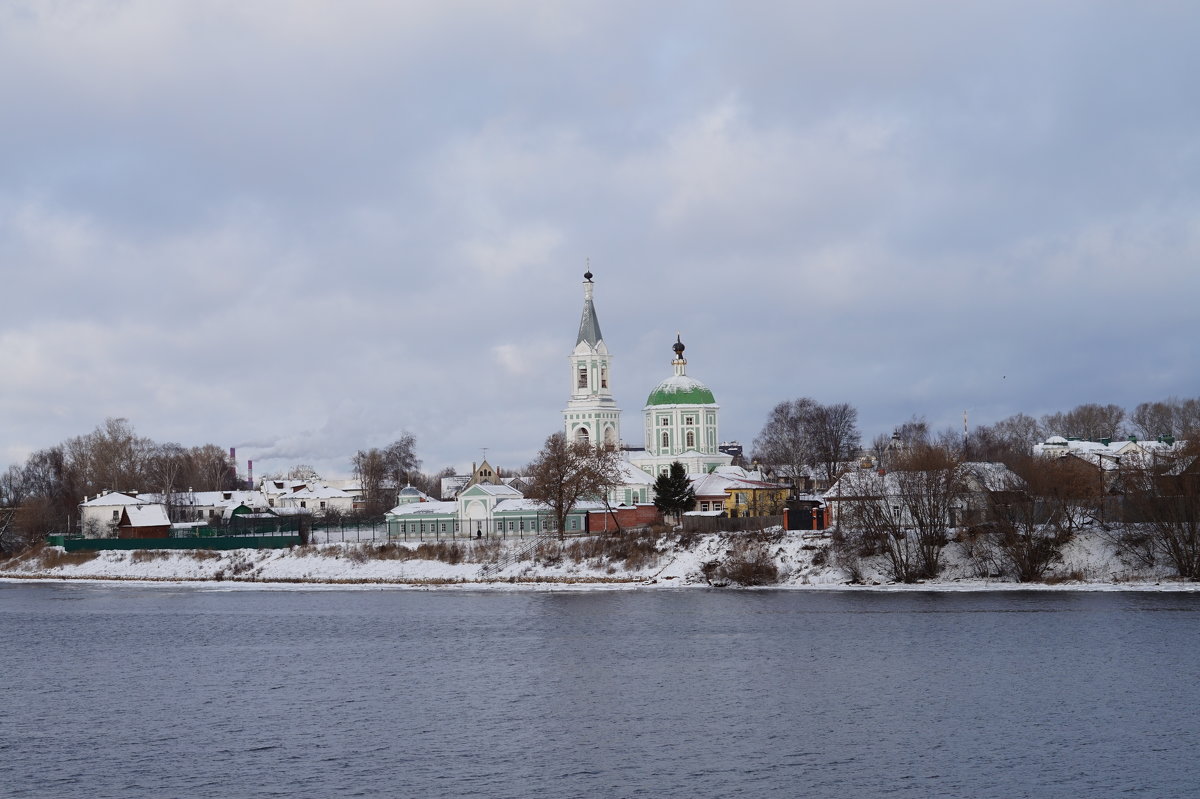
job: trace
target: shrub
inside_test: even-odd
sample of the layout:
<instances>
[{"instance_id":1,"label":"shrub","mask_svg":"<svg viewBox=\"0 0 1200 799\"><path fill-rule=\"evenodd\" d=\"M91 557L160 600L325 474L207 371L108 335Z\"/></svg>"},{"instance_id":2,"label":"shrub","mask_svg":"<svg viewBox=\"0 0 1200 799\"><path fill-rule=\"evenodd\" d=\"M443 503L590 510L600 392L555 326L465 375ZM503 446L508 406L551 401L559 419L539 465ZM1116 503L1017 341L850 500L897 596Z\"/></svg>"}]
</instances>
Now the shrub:
<instances>
[{"instance_id":1,"label":"shrub","mask_svg":"<svg viewBox=\"0 0 1200 799\"><path fill-rule=\"evenodd\" d=\"M656 564L662 557L659 549L660 537L653 534L630 531L589 537L577 540L563 547L562 555L576 563L586 560L591 561L598 567L618 561L624 561L626 568L635 570Z\"/></svg>"},{"instance_id":2,"label":"shrub","mask_svg":"<svg viewBox=\"0 0 1200 799\"><path fill-rule=\"evenodd\" d=\"M130 552L130 563L143 563L169 559L171 556L171 552L164 550L134 550Z\"/></svg>"},{"instance_id":3,"label":"shrub","mask_svg":"<svg viewBox=\"0 0 1200 799\"><path fill-rule=\"evenodd\" d=\"M421 543L413 553L416 559L441 561L453 565L461 564L465 560L466 550L462 545L455 543L437 542L439 543Z\"/></svg>"},{"instance_id":4,"label":"shrub","mask_svg":"<svg viewBox=\"0 0 1200 799\"><path fill-rule=\"evenodd\" d=\"M68 552L59 547L39 547L29 552L28 557L42 569L53 569L61 566L78 565L92 561L98 557L99 551L84 551Z\"/></svg>"},{"instance_id":5,"label":"shrub","mask_svg":"<svg viewBox=\"0 0 1200 799\"><path fill-rule=\"evenodd\" d=\"M719 580L746 586L768 585L778 583L780 576L778 567L769 550L768 543L759 536L739 536L734 542L725 559L715 569L714 576Z\"/></svg>"}]
</instances>

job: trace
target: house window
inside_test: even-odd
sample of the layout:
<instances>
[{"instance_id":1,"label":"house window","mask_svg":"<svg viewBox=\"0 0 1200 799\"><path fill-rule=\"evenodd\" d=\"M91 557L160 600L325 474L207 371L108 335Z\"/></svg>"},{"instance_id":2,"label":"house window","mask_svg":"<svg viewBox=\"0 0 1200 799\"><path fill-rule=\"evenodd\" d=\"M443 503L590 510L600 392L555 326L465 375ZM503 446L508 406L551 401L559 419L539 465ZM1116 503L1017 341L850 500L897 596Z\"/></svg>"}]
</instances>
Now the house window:
<instances>
[{"instance_id":1,"label":"house window","mask_svg":"<svg viewBox=\"0 0 1200 799\"><path fill-rule=\"evenodd\" d=\"M421 521L420 526L420 532L423 533L425 532L426 523Z\"/></svg>"},{"instance_id":2,"label":"house window","mask_svg":"<svg viewBox=\"0 0 1200 799\"><path fill-rule=\"evenodd\" d=\"M695 424L694 416L686 416L684 421L685 425L691 426Z\"/></svg>"},{"instance_id":3,"label":"house window","mask_svg":"<svg viewBox=\"0 0 1200 799\"><path fill-rule=\"evenodd\" d=\"M273 498L269 498L268 500L268 504L270 507L274 507L275 503L275 499Z\"/></svg>"},{"instance_id":4,"label":"house window","mask_svg":"<svg viewBox=\"0 0 1200 799\"><path fill-rule=\"evenodd\" d=\"M447 533L447 526L445 522L441 523L441 532L445 533L446 531Z\"/></svg>"},{"instance_id":5,"label":"house window","mask_svg":"<svg viewBox=\"0 0 1200 799\"><path fill-rule=\"evenodd\" d=\"M578 378L577 387L582 389L587 387L587 367L582 365L578 368Z\"/></svg>"},{"instance_id":6,"label":"house window","mask_svg":"<svg viewBox=\"0 0 1200 799\"><path fill-rule=\"evenodd\" d=\"M526 527L526 523L524 519L521 519L519 523L519 530L521 531L525 531Z\"/></svg>"},{"instance_id":7,"label":"house window","mask_svg":"<svg viewBox=\"0 0 1200 799\"><path fill-rule=\"evenodd\" d=\"M669 426L670 422L668 417L660 417L660 423L659 421L660 426Z\"/></svg>"},{"instance_id":8,"label":"house window","mask_svg":"<svg viewBox=\"0 0 1200 799\"><path fill-rule=\"evenodd\" d=\"M320 509L325 509L326 507L326 502L324 501L320 501Z\"/></svg>"},{"instance_id":9,"label":"house window","mask_svg":"<svg viewBox=\"0 0 1200 799\"><path fill-rule=\"evenodd\" d=\"M112 511L112 517L114 521L119 521L120 516L120 512L119 510L116 510Z\"/></svg>"},{"instance_id":10,"label":"house window","mask_svg":"<svg viewBox=\"0 0 1200 799\"><path fill-rule=\"evenodd\" d=\"M661 447L665 449L669 447L669 433L664 431L661 435Z\"/></svg>"},{"instance_id":11,"label":"house window","mask_svg":"<svg viewBox=\"0 0 1200 799\"><path fill-rule=\"evenodd\" d=\"M515 527L514 526L514 521L510 520L508 523L508 530L510 531L514 531Z\"/></svg>"},{"instance_id":12,"label":"house window","mask_svg":"<svg viewBox=\"0 0 1200 799\"><path fill-rule=\"evenodd\" d=\"M306 508L306 501L302 500L300 502L300 507L302 508Z\"/></svg>"},{"instance_id":13,"label":"house window","mask_svg":"<svg viewBox=\"0 0 1200 799\"><path fill-rule=\"evenodd\" d=\"M688 431L686 434L686 444L687 448L691 449L695 447L695 433L692 431Z\"/></svg>"}]
</instances>

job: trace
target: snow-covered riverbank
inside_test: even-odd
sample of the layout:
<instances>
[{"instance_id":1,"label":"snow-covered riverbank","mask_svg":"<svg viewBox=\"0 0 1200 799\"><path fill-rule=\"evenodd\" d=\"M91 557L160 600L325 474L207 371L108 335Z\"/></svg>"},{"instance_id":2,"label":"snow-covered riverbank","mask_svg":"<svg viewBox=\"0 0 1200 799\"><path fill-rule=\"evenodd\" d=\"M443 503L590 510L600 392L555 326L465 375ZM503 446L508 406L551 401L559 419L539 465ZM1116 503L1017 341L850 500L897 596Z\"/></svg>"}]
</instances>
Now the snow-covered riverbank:
<instances>
[{"instance_id":1,"label":"snow-covered riverbank","mask_svg":"<svg viewBox=\"0 0 1200 799\"><path fill-rule=\"evenodd\" d=\"M861 581L852 584L850 573L839 564L827 534L799 533L752 536L741 534L710 534L679 538L597 537L548 542L527 552L528 542L337 544L279 550L151 550L68 553L52 546L0 563L0 580L87 580L218 583L230 586L379 586L515 589L621 589L645 587L731 587L754 586L803 589L892 590L1167 590L1200 591L1200 584L1173 580L1168 569L1139 566L1118 555L1108 536L1092 530L1075 536L1042 583L1019 583L979 575L980 566L963 545L951 543L945 551L940 578L913 585L890 584L882 557L864 558L859 565Z\"/></svg>"}]
</instances>

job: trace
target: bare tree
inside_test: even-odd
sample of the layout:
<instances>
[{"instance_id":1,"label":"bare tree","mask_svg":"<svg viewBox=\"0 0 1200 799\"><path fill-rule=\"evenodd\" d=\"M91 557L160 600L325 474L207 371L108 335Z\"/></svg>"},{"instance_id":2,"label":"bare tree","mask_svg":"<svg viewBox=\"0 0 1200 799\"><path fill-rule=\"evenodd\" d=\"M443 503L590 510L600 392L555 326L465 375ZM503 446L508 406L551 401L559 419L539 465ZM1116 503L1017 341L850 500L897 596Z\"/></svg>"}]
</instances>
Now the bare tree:
<instances>
[{"instance_id":1,"label":"bare tree","mask_svg":"<svg viewBox=\"0 0 1200 799\"><path fill-rule=\"evenodd\" d=\"M1034 445L1044 440L1045 436L1042 427L1035 418L1019 413L989 425L980 426L971 431L967 439L965 458L972 460L1002 462L1011 465L1030 455Z\"/></svg>"},{"instance_id":2,"label":"bare tree","mask_svg":"<svg viewBox=\"0 0 1200 799\"><path fill-rule=\"evenodd\" d=\"M311 465L305 464L295 464L286 472L286 479L290 480L309 481L320 480L320 475Z\"/></svg>"},{"instance_id":3,"label":"bare tree","mask_svg":"<svg viewBox=\"0 0 1200 799\"><path fill-rule=\"evenodd\" d=\"M809 418L818 404L808 397L794 400L780 402L772 409L765 424L753 443L753 459L761 463L785 467L793 479L799 481L813 457L814 447L809 435Z\"/></svg>"},{"instance_id":4,"label":"bare tree","mask_svg":"<svg viewBox=\"0 0 1200 799\"><path fill-rule=\"evenodd\" d=\"M358 451L352 460L355 476L360 482L366 507L365 511L368 516L375 517L385 512L396 501L396 492L406 485L421 481L422 476L419 471L421 461L415 455L416 440L412 434L404 433L401 437L383 449L373 448Z\"/></svg>"},{"instance_id":5,"label":"bare tree","mask_svg":"<svg viewBox=\"0 0 1200 799\"><path fill-rule=\"evenodd\" d=\"M1140 403L1130 417L1130 426L1137 435L1144 439L1153 439L1163 435L1183 439L1195 437L1200 431L1200 399L1190 399L1182 400L1176 397L1171 397L1163 401Z\"/></svg>"},{"instance_id":6,"label":"bare tree","mask_svg":"<svg viewBox=\"0 0 1200 799\"><path fill-rule=\"evenodd\" d=\"M1019 582L1031 582L1043 579L1052 565L1061 559L1062 546L1070 540L1070 532L1052 522L1052 509L1046 507L1042 498L1029 490L1028 484L1014 473L1010 473L1002 490L989 492L989 523L983 527L986 540L995 552L1004 570ZM1048 460L1030 458L1026 464L1025 474L1054 467ZM1044 487L1047 483L1044 478L1034 482Z\"/></svg>"},{"instance_id":7,"label":"bare tree","mask_svg":"<svg viewBox=\"0 0 1200 799\"><path fill-rule=\"evenodd\" d=\"M1163 402L1145 402L1138 405L1130 417L1130 427L1141 439L1152 439L1158 436L1176 434L1175 423L1175 410L1170 400Z\"/></svg>"},{"instance_id":8,"label":"bare tree","mask_svg":"<svg viewBox=\"0 0 1200 799\"><path fill-rule=\"evenodd\" d=\"M149 452L145 468L145 472L148 482L146 488L159 495L170 519L174 521L180 521L176 514L177 500L176 493L183 489L179 482L186 478L190 465L190 459L187 450L177 443L168 443L154 446Z\"/></svg>"},{"instance_id":9,"label":"bare tree","mask_svg":"<svg viewBox=\"0 0 1200 799\"><path fill-rule=\"evenodd\" d=\"M1193 398L1185 400L1181 400L1174 410L1174 427L1176 437L1192 440L1200 436L1200 398Z\"/></svg>"},{"instance_id":10,"label":"bare tree","mask_svg":"<svg viewBox=\"0 0 1200 799\"><path fill-rule=\"evenodd\" d=\"M416 455L416 437L410 433L404 432L400 438L388 445L385 451L388 475L397 490L410 483L419 473L421 461Z\"/></svg>"},{"instance_id":11,"label":"bare tree","mask_svg":"<svg viewBox=\"0 0 1200 799\"><path fill-rule=\"evenodd\" d=\"M832 483L840 472L844 463L856 455L860 442L856 409L845 403L822 405L808 397L781 402L772 409L765 424L753 444L754 458L760 462L785 467L800 487L799 479L806 471L806 467L819 468L828 482Z\"/></svg>"},{"instance_id":12,"label":"bare tree","mask_svg":"<svg viewBox=\"0 0 1200 799\"><path fill-rule=\"evenodd\" d=\"M1090 518L1097 515L1105 494L1104 473L1102 468L1073 456L1053 458L1031 456L1014 466L1016 473L1025 481L1029 494L1034 497L1044 518L1044 522L1054 528L1061 536L1069 536L1080 528Z\"/></svg>"},{"instance_id":13,"label":"bare tree","mask_svg":"<svg viewBox=\"0 0 1200 799\"><path fill-rule=\"evenodd\" d=\"M1127 528L1125 536L1144 536L1152 554L1165 558L1182 578L1194 581L1200 580L1200 464L1200 442L1191 442L1182 453L1160 459L1146 468L1128 473L1128 497L1135 513L1143 522L1142 529Z\"/></svg>"},{"instance_id":14,"label":"bare tree","mask_svg":"<svg viewBox=\"0 0 1200 799\"><path fill-rule=\"evenodd\" d=\"M202 491L220 491L234 488L235 467L226 450L213 444L200 445L189 449L190 473L187 481L187 487Z\"/></svg>"},{"instance_id":15,"label":"bare tree","mask_svg":"<svg viewBox=\"0 0 1200 799\"><path fill-rule=\"evenodd\" d=\"M386 510L387 501L384 490L384 485L388 475L388 465L385 451L375 448L358 451L352 459L354 474L360 484L365 505L365 515L373 518L380 515Z\"/></svg>"},{"instance_id":16,"label":"bare tree","mask_svg":"<svg viewBox=\"0 0 1200 799\"><path fill-rule=\"evenodd\" d=\"M595 447L583 442L570 442L561 431L548 437L535 459L525 470L533 484L526 494L527 498L544 503L551 510L561 539L565 531L567 518L580 501L590 498L600 500L619 482L619 452L605 447Z\"/></svg>"},{"instance_id":17,"label":"bare tree","mask_svg":"<svg viewBox=\"0 0 1200 799\"><path fill-rule=\"evenodd\" d=\"M844 520L846 545L861 554L881 549L888 558L889 570L894 580L909 582L935 577L941 569L941 554L949 539L949 531L956 507L965 490L963 467L956 454L937 447L925 446L897 457L894 468L886 472L855 473L853 500L845 505Z\"/></svg>"},{"instance_id":18,"label":"bare tree","mask_svg":"<svg viewBox=\"0 0 1200 799\"><path fill-rule=\"evenodd\" d=\"M808 423L813 463L823 470L828 484L832 484L843 470L843 464L853 459L858 452L861 436L857 426L857 410L846 402L827 405L818 405L812 409Z\"/></svg>"},{"instance_id":19,"label":"bare tree","mask_svg":"<svg viewBox=\"0 0 1200 799\"><path fill-rule=\"evenodd\" d=\"M1082 404L1068 412L1049 414L1043 417L1042 426L1047 433L1096 441L1106 438L1119 438L1122 433L1125 410L1118 405Z\"/></svg>"}]
</instances>

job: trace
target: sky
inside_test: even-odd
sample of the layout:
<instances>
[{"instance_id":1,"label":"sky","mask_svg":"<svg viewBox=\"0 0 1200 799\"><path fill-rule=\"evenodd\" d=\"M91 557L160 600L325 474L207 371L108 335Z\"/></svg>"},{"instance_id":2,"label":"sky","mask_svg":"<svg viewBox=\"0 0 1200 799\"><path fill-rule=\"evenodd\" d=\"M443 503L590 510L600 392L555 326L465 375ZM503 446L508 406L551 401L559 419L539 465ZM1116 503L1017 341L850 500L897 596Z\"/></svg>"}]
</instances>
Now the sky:
<instances>
[{"instance_id":1,"label":"sky","mask_svg":"<svg viewBox=\"0 0 1200 799\"><path fill-rule=\"evenodd\" d=\"M721 438L752 442L775 403L804 396L856 406L865 441L917 415L937 429L989 423L1021 411L1036 416L1092 401L1124 405L1200 393L1194 355L1200 263L1200 5L1187 2L653 2L307 2L303 0L16 2L0 6L0 470L118 416L155 441L231 446L261 474L307 463L326 476L349 476L351 455L413 433L425 469L466 468L486 454L493 466L519 469L561 425L588 264L627 442L640 446L641 406L657 382L669 375L676 330L687 346L688 373L709 385L721 406Z\"/></svg>"}]
</instances>

